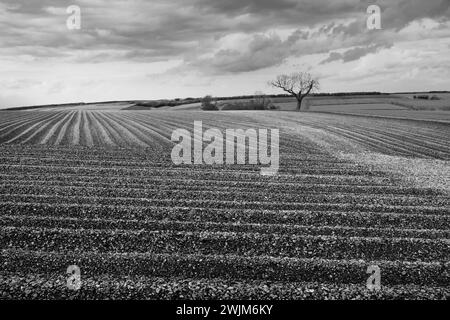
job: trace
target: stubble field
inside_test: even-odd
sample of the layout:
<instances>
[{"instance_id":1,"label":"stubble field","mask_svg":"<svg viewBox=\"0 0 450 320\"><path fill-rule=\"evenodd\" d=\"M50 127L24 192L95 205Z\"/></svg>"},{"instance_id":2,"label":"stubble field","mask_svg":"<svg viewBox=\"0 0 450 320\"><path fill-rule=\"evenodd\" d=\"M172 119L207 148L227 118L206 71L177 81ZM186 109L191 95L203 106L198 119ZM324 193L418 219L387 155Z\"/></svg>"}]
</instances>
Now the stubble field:
<instances>
[{"instance_id":1,"label":"stubble field","mask_svg":"<svg viewBox=\"0 0 450 320\"><path fill-rule=\"evenodd\" d=\"M377 298L444 299L449 296L450 213L450 129L447 123L368 118L358 116L288 112L118 111L68 110L0 111L0 298L71 298L206 299L247 298L270 299ZM202 120L204 128L280 128L280 170L275 177L260 176L259 165L190 165L175 166L170 159L172 131L178 128L192 130L194 121ZM366 287L367 267L376 264L381 270L381 291L369 291ZM67 288L67 268L70 264L80 266L82 286L77 292Z\"/></svg>"}]
</instances>

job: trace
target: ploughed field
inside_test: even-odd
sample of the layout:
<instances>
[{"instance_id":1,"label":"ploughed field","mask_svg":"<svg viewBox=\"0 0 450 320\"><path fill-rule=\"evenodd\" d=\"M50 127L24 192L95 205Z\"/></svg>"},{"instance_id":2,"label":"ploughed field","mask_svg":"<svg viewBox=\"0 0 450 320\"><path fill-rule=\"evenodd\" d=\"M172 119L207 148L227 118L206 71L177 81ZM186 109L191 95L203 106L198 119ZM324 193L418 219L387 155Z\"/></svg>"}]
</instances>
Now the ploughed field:
<instances>
[{"instance_id":1,"label":"ploughed field","mask_svg":"<svg viewBox=\"0 0 450 320\"><path fill-rule=\"evenodd\" d=\"M54 111L0 111L0 298L122 298L169 299L188 298L204 299L249 298L268 299L349 298L420 298L445 299L449 294L450 218L449 213L450 155L449 124L314 113L277 112L127 111L58 110ZM259 165L174 165L170 159L172 130L179 128L193 130L193 120L202 120L204 128L280 128L280 170L276 176L261 176ZM71 265L78 265L81 271L82 289L75 291L68 289L66 269ZM366 287L369 265L378 265L381 272L381 291L369 291ZM426 180L432 172L439 177L440 185L433 186L435 175ZM414 172L415 180L409 180L408 172Z\"/></svg>"}]
</instances>

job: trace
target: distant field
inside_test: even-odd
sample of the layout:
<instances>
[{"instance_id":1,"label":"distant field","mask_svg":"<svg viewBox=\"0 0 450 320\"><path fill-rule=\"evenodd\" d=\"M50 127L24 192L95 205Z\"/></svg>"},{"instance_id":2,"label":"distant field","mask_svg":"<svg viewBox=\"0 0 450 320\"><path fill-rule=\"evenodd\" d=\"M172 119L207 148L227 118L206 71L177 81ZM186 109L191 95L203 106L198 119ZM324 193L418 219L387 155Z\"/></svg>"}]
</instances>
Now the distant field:
<instances>
[{"instance_id":1,"label":"distant field","mask_svg":"<svg viewBox=\"0 0 450 320\"><path fill-rule=\"evenodd\" d=\"M413 110L419 110L424 111L428 110L433 111L433 110L442 111L450 111L450 100L430 100L410 99L403 99L399 100L396 100L392 102L397 105L406 107Z\"/></svg>"},{"instance_id":2,"label":"distant field","mask_svg":"<svg viewBox=\"0 0 450 320\"><path fill-rule=\"evenodd\" d=\"M316 105L333 105L356 104L371 104L388 103L395 98L389 95L371 95L373 96L367 95L369 96L355 96L333 97L312 97L308 98L309 102L309 105L313 106Z\"/></svg>"},{"instance_id":3,"label":"distant field","mask_svg":"<svg viewBox=\"0 0 450 320\"><path fill-rule=\"evenodd\" d=\"M186 104L178 106L170 107L170 106L159 108L157 109L160 110L171 110L175 111L184 110L201 110L201 103L192 103L190 104Z\"/></svg>"},{"instance_id":4,"label":"distant field","mask_svg":"<svg viewBox=\"0 0 450 320\"><path fill-rule=\"evenodd\" d=\"M134 105L133 103L123 102L119 102L115 103L109 103L87 104L61 105L48 106L44 106L28 107L25 111L69 111L84 110L97 111L106 110L104 111L119 110L126 109Z\"/></svg>"},{"instance_id":5,"label":"distant field","mask_svg":"<svg viewBox=\"0 0 450 320\"><path fill-rule=\"evenodd\" d=\"M374 116L395 118L404 119L427 120L447 122L450 123L450 111L425 111L419 110L417 111L408 109L408 108L390 104L362 104L364 105L352 104L348 105L344 104L345 105L339 105L313 106L309 108L309 111L318 112L324 112L359 115Z\"/></svg>"},{"instance_id":6,"label":"distant field","mask_svg":"<svg viewBox=\"0 0 450 320\"><path fill-rule=\"evenodd\" d=\"M306 98L302 106L303 111L318 112L323 112L364 115L423 120L450 121L450 100L438 100L434 101L428 100L415 100L399 95L382 95L378 96L360 96L338 97L312 97ZM284 103L280 98L277 103L273 103L282 111L295 111L297 106L295 100L291 99L286 99Z\"/></svg>"},{"instance_id":7,"label":"distant field","mask_svg":"<svg viewBox=\"0 0 450 320\"><path fill-rule=\"evenodd\" d=\"M359 111L363 112L367 111L386 110L410 110L408 108L385 103L384 104L378 103L374 103L360 104L357 103L353 104L331 104L321 105L319 104L315 105L311 105L307 111L316 111L318 112L334 110L337 112L352 112Z\"/></svg>"}]
</instances>

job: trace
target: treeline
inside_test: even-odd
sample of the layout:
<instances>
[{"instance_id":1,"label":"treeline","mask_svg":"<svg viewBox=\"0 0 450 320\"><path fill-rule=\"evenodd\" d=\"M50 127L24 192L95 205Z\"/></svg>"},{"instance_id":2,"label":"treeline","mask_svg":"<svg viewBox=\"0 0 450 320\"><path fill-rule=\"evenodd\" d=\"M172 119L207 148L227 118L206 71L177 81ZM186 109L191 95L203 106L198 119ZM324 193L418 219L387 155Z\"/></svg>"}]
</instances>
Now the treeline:
<instances>
[{"instance_id":1,"label":"treeline","mask_svg":"<svg viewBox=\"0 0 450 320\"><path fill-rule=\"evenodd\" d=\"M23 110L43 108L67 106L86 105L99 104L122 103L128 103L143 107L152 108L166 107L167 106L172 107L186 104L197 103L201 103L203 98L203 97L196 98L192 97L185 98L150 100L140 100L118 101L111 101L93 102L87 103L83 102L59 104L38 105L34 106L27 106L3 109L4 110ZM384 93L376 92L339 92L337 93L319 93L311 94L311 96L322 97L330 97L337 96L335 97L350 96L373 95L381 95ZM214 100L219 101L240 100L253 99L256 95L239 95L241 96L214 97ZM289 98L293 96L287 94L273 94L264 96L268 98Z\"/></svg>"},{"instance_id":2,"label":"treeline","mask_svg":"<svg viewBox=\"0 0 450 320\"><path fill-rule=\"evenodd\" d=\"M385 93L377 92L340 92L336 93L317 93L310 95L313 96L325 96L330 97L334 96L338 97L347 96L352 96L377 95L385 95Z\"/></svg>"},{"instance_id":3,"label":"treeline","mask_svg":"<svg viewBox=\"0 0 450 320\"><path fill-rule=\"evenodd\" d=\"M440 100L440 98L438 96L434 95L414 95L413 97L414 99L427 100Z\"/></svg>"},{"instance_id":4,"label":"treeline","mask_svg":"<svg viewBox=\"0 0 450 320\"><path fill-rule=\"evenodd\" d=\"M377 92L339 92L337 93L315 93L310 95L313 96L349 96L370 95L381 95L385 93ZM242 95L242 96L220 97L216 97L213 99L218 100L224 101L231 100L237 100L252 99L256 96L254 95ZM289 94L273 94L271 95L265 95L265 97L270 98L278 98L287 97L291 98L293 96ZM193 99L195 98L186 98L189 99ZM197 100L201 100L201 97L200 99L196 99Z\"/></svg>"},{"instance_id":5,"label":"treeline","mask_svg":"<svg viewBox=\"0 0 450 320\"><path fill-rule=\"evenodd\" d=\"M163 100L156 100L140 101L134 102L136 107L137 106L152 108L156 108L168 106L171 107L180 105L193 103L197 103L201 102L201 98L187 98L185 99Z\"/></svg>"},{"instance_id":6,"label":"treeline","mask_svg":"<svg viewBox=\"0 0 450 320\"><path fill-rule=\"evenodd\" d=\"M201 103L203 98L197 98L189 97L182 99L181 98L173 99L152 100L144 101L136 101L134 105L151 108L156 108L169 106L170 107L187 104L196 103ZM334 96L338 97L345 96L377 95L381 95L384 93L378 92L341 92L339 93L320 93L312 94L312 96L316 96L320 97L323 96L330 97ZM255 95L241 95L239 96L216 97L212 98L216 101L241 100L254 99ZM265 97L270 98L291 98L292 96L288 94L274 94L272 95L265 95Z\"/></svg>"}]
</instances>

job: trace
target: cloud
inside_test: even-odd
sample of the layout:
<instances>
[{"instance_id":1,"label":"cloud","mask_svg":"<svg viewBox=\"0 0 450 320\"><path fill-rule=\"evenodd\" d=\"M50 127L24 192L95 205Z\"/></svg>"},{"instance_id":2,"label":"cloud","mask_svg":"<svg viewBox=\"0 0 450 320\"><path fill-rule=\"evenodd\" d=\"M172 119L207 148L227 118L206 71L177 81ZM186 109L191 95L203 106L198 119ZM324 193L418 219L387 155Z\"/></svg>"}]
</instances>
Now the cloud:
<instances>
[{"instance_id":1,"label":"cloud","mask_svg":"<svg viewBox=\"0 0 450 320\"><path fill-rule=\"evenodd\" d=\"M331 52L329 55L329 57L321 62L320 63L320 64L324 64L329 63L335 61L341 60L342 58L342 54L337 52Z\"/></svg>"},{"instance_id":2,"label":"cloud","mask_svg":"<svg viewBox=\"0 0 450 320\"><path fill-rule=\"evenodd\" d=\"M274 34L270 35L257 34L248 40L248 44L240 50L233 50L223 49L217 52L211 57L195 59L188 65L207 73L217 74L228 73L237 73L248 72L266 68L279 65L290 55L290 41L282 41L280 37Z\"/></svg>"},{"instance_id":3,"label":"cloud","mask_svg":"<svg viewBox=\"0 0 450 320\"><path fill-rule=\"evenodd\" d=\"M413 21L425 18L435 18L449 21L450 17L450 1L446 0L429 0L425 1L417 0L398 0L395 6L390 0L378 1L382 10L382 18L383 28L400 30L402 28L406 26Z\"/></svg>"},{"instance_id":4,"label":"cloud","mask_svg":"<svg viewBox=\"0 0 450 320\"><path fill-rule=\"evenodd\" d=\"M359 47L355 47L351 49L345 51L341 53L335 52L331 52L327 58L319 64L324 64L329 63L335 61L343 61L344 63L352 61L357 60L369 54L378 52L382 49L392 47L392 44L374 44L372 45Z\"/></svg>"},{"instance_id":5,"label":"cloud","mask_svg":"<svg viewBox=\"0 0 450 320\"><path fill-rule=\"evenodd\" d=\"M116 0L80 0L70 3L80 5L82 16L82 30L76 32L67 30L65 24L68 15L64 13L68 3L49 0L34 1L20 0L4 0L1 5L0 24L1 48L14 48L17 54L22 54L27 47L47 48L48 57L69 56L79 61L80 51L91 51L93 59L99 58L99 51L106 60L131 59L142 62L186 58L199 55L199 47L208 50L210 54L216 52L222 38L230 34L242 33L253 36L282 28L296 30L290 36L289 43L303 41L306 48L311 48L315 40L307 29L317 28L315 35L344 39L353 37L353 43L347 43L342 47L358 45L368 37L365 27L366 7L374 1L346 0L278 0L175 0L168 2L164 0L132 0L128 1ZM426 17L448 20L450 0L430 0L425 2L417 0L380 0L374 2L381 5L383 28L387 30L402 28L412 21ZM238 55L224 52L219 55L227 61ZM290 53L294 55L315 51L299 48ZM268 60L258 55L257 60ZM81 54L88 59L88 54ZM253 69L249 67L236 69ZM247 58L243 55L241 61Z\"/></svg>"}]
</instances>

